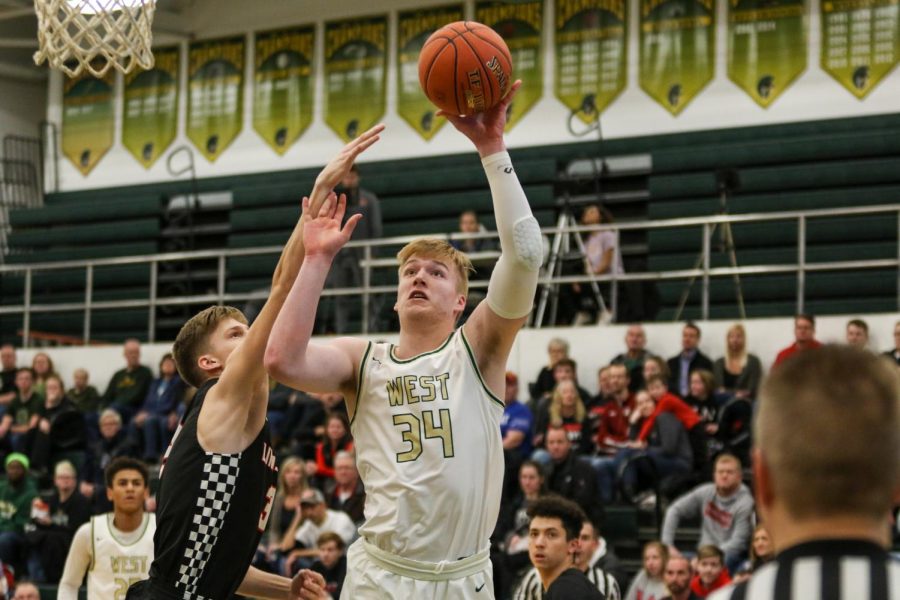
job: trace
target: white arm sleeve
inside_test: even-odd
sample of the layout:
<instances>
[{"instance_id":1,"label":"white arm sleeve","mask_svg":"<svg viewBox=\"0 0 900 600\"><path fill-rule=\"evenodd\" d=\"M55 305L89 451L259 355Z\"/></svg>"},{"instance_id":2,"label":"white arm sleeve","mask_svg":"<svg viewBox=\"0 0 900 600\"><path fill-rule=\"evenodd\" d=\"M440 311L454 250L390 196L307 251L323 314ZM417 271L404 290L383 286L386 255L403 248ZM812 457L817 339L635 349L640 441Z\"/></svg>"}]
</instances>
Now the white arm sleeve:
<instances>
[{"instance_id":1,"label":"white arm sleeve","mask_svg":"<svg viewBox=\"0 0 900 600\"><path fill-rule=\"evenodd\" d=\"M531 311L543 254L543 245L539 226L532 213L523 189L515 173L508 152L501 152L486 157L482 160L491 191L498 233L500 238L501 254L491 276L486 299L491 309L500 317L511 319L523 318Z\"/></svg>"},{"instance_id":2,"label":"white arm sleeve","mask_svg":"<svg viewBox=\"0 0 900 600\"><path fill-rule=\"evenodd\" d=\"M63 573L59 583L57 600L77 600L79 590L92 558L91 525L89 521L79 527L72 541L66 561Z\"/></svg>"}]
</instances>

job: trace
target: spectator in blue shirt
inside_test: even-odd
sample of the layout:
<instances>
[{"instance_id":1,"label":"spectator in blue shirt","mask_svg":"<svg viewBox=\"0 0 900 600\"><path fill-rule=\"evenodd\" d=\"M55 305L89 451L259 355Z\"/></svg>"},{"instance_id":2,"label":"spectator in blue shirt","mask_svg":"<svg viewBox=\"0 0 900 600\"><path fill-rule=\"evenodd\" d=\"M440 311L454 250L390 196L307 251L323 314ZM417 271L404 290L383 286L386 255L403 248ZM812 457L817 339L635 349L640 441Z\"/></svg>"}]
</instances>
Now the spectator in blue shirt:
<instances>
[{"instance_id":1,"label":"spectator in blue shirt","mask_svg":"<svg viewBox=\"0 0 900 600\"><path fill-rule=\"evenodd\" d=\"M523 404L518 401L518 380L516 374L507 371L504 397L505 407L500 423L503 446L506 451L517 454L522 460L530 456L532 450L533 418L530 410Z\"/></svg>"},{"instance_id":2,"label":"spectator in blue shirt","mask_svg":"<svg viewBox=\"0 0 900 600\"><path fill-rule=\"evenodd\" d=\"M162 357L159 366L160 377L153 379L140 411L134 418L134 427L143 431L145 461L149 463L158 463L178 423L177 409L185 394L185 385L178 374L172 354L168 353Z\"/></svg>"}]
</instances>

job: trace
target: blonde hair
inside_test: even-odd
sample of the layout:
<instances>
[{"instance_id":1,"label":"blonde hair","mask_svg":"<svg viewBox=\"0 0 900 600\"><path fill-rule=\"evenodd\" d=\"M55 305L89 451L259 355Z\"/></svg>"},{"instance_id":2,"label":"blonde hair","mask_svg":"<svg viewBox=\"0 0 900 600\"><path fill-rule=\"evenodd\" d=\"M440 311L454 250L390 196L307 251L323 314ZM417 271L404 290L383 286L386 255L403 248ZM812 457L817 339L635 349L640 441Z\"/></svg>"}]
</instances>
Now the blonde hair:
<instances>
[{"instance_id":1,"label":"blonde hair","mask_svg":"<svg viewBox=\"0 0 900 600\"><path fill-rule=\"evenodd\" d=\"M833 345L797 354L774 370L762 388L759 409L754 426L754 440L771 475L773 489L789 514L796 518L816 518L847 515L880 520L890 511L893 493L900 487L900 376L892 364L870 353L852 348Z\"/></svg>"},{"instance_id":2,"label":"blonde hair","mask_svg":"<svg viewBox=\"0 0 900 600\"><path fill-rule=\"evenodd\" d=\"M283 461L280 465L277 486L277 495L283 499L288 492L285 480L286 472L293 467L299 467L301 477L299 483L299 493L302 493L308 487L306 479L306 474L304 468L304 462L301 458L294 456L290 456Z\"/></svg>"},{"instance_id":3,"label":"blonde hair","mask_svg":"<svg viewBox=\"0 0 900 600\"><path fill-rule=\"evenodd\" d=\"M575 391L575 417L578 422L582 422L586 414L586 409L578 391L577 387L573 381L569 380L564 380L554 388L549 409L550 423L553 425L562 425L563 422L561 413L562 403L562 395L559 390L560 386L567 382L572 385Z\"/></svg>"},{"instance_id":4,"label":"blonde hair","mask_svg":"<svg viewBox=\"0 0 900 600\"><path fill-rule=\"evenodd\" d=\"M429 238L422 238L409 243L400 250L397 255L398 262L401 269L411 258L416 257L434 259L440 261L445 261L454 268L458 276L457 289L460 294L468 295L468 278L470 273L475 272L471 261L466 254L458 250L444 240Z\"/></svg>"},{"instance_id":5,"label":"blonde hair","mask_svg":"<svg viewBox=\"0 0 900 600\"><path fill-rule=\"evenodd\" d=\"M209 346L209 337L218 326L220 322L228 318L232 318L244 324L248 324L246 318L241 311L236 308L228 306L211 306L197 314L186 322L179 332L173 345L172 352L178 371L182 379L192 386L199 388L209 377L197 364L198 357L206 352Z\"/></svg>"}]
</instances>

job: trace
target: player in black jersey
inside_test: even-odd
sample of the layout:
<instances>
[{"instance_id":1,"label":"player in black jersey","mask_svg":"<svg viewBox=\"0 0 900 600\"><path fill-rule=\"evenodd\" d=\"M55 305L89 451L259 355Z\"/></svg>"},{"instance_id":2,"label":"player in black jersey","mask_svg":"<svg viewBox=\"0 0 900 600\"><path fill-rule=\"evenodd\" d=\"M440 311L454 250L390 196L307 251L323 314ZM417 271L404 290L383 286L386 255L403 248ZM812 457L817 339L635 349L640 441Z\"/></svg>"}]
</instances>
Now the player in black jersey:
<instances>
[{"instance_id":1,"label":"player in black jersey","mask_svg":"<svg viewBox=\"0 0 900 600\"><path fill-rule=\"evenodd\" d=\"M345 146L318 176L311 197L304 199L302 213L274 271L270 296L251 328L237 308L211 306L188 321L177 336L173 351L182 379L198 388L165 455L157 501L157 528L149 580L130 587L127 599L226 600L236 593L257 598L318 600L326 597L322 575L304 570L292 580L249 567L270 513L276 488L277 469L266 420L269 380L262 362L270 331L303 261L302 229L310 214L317 214L322 207L337 205L342 211L347 201L331 191L348 171L358 155L378 140L383 126L376 126Z\"/></svg>"}]
</instances>

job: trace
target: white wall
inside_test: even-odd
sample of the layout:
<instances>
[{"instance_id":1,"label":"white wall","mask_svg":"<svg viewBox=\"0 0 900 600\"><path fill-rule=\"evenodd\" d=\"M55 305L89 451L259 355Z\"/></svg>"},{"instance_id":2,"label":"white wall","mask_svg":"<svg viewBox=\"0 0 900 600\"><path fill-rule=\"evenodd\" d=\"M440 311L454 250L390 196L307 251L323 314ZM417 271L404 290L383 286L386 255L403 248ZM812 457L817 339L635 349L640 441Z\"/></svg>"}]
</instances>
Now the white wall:
<instances>
[{"instance_id":1,"label":"white wall","mask_svg":"<svg viewBox=\"0 0 900 600\"><path fill-rule=\"evenodd\" d=\"M721 26L716 37L716 77L680 115L674 118L639 88L637 81L638 45L638 0L631 0L627 88L602 115L603 136L613 138L644 135L897 112L900 95L900 69L895 69L863 101L855 98L819 67L820 37L820 0L811 0L806 71L768 108L760 107L727 78L726 36ZM447 4L447 0L379 0L363 5L354 0L290 3L279 0L198 0L183 20L185 27L196 32L199 39L314 22L319 24L318 74L322 73L321 26L325 20L391 12L391 28L395 26L396 10ZM314 166L323 164L343 143L323 122L321 113L323 89L319 78L314 123L298 142L281 158L265 145L252 128L252 88L248 85L245 89L243 132L213 165L197 154L197 174L202 177ZM552 25L552 0L545 0L545 48L544 97L507 136L510 147L578 141L565 128L568 111L553 95ZM429 142L419 137L395 112L396 89L394 63L390 59L388 77L388 111L383 120L389 127L381 142L365 154L363 161L472 151L469 142L447 125ZM60 184L63 191L171 180L165 169L165 155L148 172L122 148L120 140L121 127L117 127L116 144L87 178L65 158L60 158ZM60 123L62 75L54 74L49 85L48 119ZM184 133L186 112L185 74L183 69L179 134L172 147L189 143ZM725 0L718 0L718 23L725 24ZM251 82L252 59L247 61L246 81ZM472 0L465 1L468 16L474 13Z\"/></svg>"},{"instance_id":2,"label":"white wall","mask_svg":"<svg viewBox=\"0 0 900 600\"><path fill-rule=\"evenodd\" d=\"M569 341L572 356L578 364L578 380L585 388L595 394L597 387L596 370L624 350L625 325L599 326L573 328L525 329L519 334L507 367L517 373L523 383L533 381L547 360L546 347L552 337L561 337ZM80 348L82 347L44 349L51 357L67 385L71 385L73 369L80 367L87 368L91 374L91 382L102 392L113 373L125 365L120 346ZM793 320L789 318L746 320L749 350L758 355L767 371L778 351L793 342ZM667 358L679 352L682 325L678 323L645 324L649 351ZM878 353L893 347L893 329L900 316L896 314L862 315L870 327L870 347ZM697 322L702 331L701 350L714 360L724 354L725 334L734 321ZM846 322L852 317L835 317L817 318L817 338L823 342L843 342ZM142 362L157 371L159 358L171 348L170 344L153 344L142 347ZM19 365L30 365L32 356L43 349L19 349L18 356Z\"/></svg>"},{"instance_id":3,"label":"white wall","mask_svg":"<svg viewBox=\"0 0 900 600\"><path fill-rule=\"evenodd\" d=\"M39 124L45 118L47 109L47 85L43 82L36 82L22 81L0 77L0 139L9 134L25 136L36 138L39 134Z\"/></svg>"}]
</instances>

